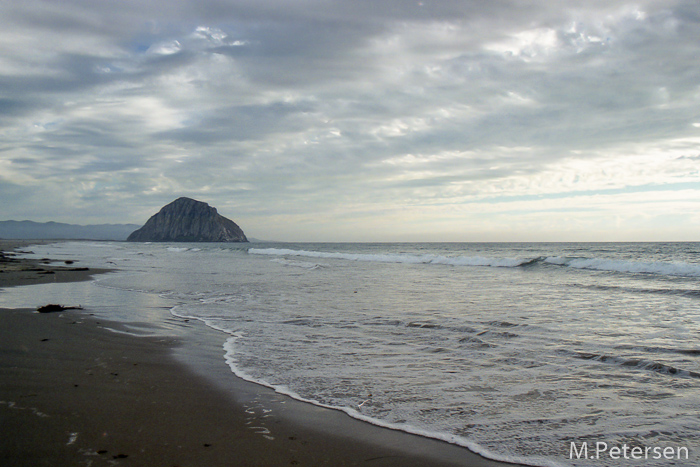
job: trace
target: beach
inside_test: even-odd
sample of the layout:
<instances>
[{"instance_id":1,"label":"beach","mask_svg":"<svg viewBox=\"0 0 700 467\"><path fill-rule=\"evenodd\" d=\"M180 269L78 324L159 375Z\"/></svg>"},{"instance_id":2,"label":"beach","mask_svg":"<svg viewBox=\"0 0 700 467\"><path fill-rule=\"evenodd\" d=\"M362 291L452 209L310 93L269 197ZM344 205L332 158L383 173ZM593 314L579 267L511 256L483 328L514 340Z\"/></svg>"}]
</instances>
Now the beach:
<instances>
[{"instance_id":1,"label":"beach","mask_svg":"<svg viewBox=\"0 0 700 467\"><path fill-rule=\"evenodd\" d=\"M44 315L31 309L0 309L0 424L3 434L0 444L0 464L8 466L132 465L137 466L281 466L285 465L374 466L469 466L478 467L514 465L491 461L453 444L376 426L351 418L344 413L292 400L263 387L236 378L223 360L207 357L212 349L166 333L145 337L134 336L125 325L91 315L89 307ZM1 262L0 288L47 282L82 280L106 271L15 260ZM198 323L184 320L177 325L191 327L192 334L214 332ZM197 372L174 355L200 360ZM2 251L25 247L21 243L3 242Z\"/></svg>"},{"instance_id":2,"label":"beach","mask_svg":"<svg viewBox=\"0 0 700 467\"><path fill-rule=\"evenodd\" d=\"M92 269L76 265L74 260L65 260L62 265L57 265L49 257L37 260L18 259L16 254L27 250L28 246L50 242L39 240L35 241L7 240L0 239L0 287L4 287L59 282L68 282L89 280L94 274L105 273L108 269Z\"/></svg>"}]
</instances>

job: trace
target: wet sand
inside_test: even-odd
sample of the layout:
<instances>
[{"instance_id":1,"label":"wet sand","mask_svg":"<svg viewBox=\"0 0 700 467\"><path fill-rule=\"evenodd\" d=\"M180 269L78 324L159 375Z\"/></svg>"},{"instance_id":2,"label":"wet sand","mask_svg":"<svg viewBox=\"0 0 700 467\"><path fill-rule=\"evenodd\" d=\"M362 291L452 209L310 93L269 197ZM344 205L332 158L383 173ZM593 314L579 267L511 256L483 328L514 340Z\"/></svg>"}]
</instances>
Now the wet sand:
<instances>
[{"instance_id":1,"label":"wet sand","mask_svg":"<svg viewBox=\"0 0 700 467\"><path fill-rule=\"evenodd\" d=\"M226 466L285 466L289 465L368 466L501 466L510 465L491 461L455 445L382 428L350 418L346 414L301 403L236 378L212 350L174 336L136 337L123 325L91 316L88 308L40 315L33 310L0 310L0 465L7 466ZM3 286L36 283L34 278L7 278L20 273L1 263ZM175 357L179 354L202 361L197 364L215 378L207 378ZM195 334L212 332L197 323L181 323ZM83 271L84 277L65 270L67 277L84 278L97 271Z\"/></svg>"},{"instance_id":2,"label":"wet sand","mask_svg":"<svg viewBox=\"0 0 700 467\"><path fill-rule=\"evenodd\" d=\"M92 269L80 266L78 261L70 259L68 263L58 264L49 258L34 260L19 259L16 252L25 252L30 251L29 245L54 242L44 241L4 240L0 238L0 288L12 286L48 283L55 282L65 282L82 281L91 279L92 275L107 272L107 269Z\"/></svg>"}]
</instances>

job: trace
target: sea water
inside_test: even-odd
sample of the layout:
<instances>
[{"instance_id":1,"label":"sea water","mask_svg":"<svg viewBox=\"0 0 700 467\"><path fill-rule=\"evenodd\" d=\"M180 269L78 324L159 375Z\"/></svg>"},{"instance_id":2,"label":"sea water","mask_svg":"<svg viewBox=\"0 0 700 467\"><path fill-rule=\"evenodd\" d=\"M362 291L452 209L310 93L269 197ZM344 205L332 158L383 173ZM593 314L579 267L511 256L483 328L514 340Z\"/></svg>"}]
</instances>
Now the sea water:
<instances>
[{"instance_id":1,"label":"sea water","mask_svg":"<svg viewBox=\"0 0 700 467\"><path fill-rule=\"evenodd\" d=\"M118 268L120 273L101 276L89 286L123 297L111 313L122 319L129 319L124 293L167 301L169 309L152 307L152 312L199 320L218 331L223 356L234 374L304 401L341 410L369 422L464 445L491 458L544 466L669 465L698 465L700 444L700 243L547 243L345 244L165 244L76 242L33 247L36 257L81 259L80 265ZM8 293L0 294L0 306L13 306L7 300Z\"/></svg>"}]
</instances>

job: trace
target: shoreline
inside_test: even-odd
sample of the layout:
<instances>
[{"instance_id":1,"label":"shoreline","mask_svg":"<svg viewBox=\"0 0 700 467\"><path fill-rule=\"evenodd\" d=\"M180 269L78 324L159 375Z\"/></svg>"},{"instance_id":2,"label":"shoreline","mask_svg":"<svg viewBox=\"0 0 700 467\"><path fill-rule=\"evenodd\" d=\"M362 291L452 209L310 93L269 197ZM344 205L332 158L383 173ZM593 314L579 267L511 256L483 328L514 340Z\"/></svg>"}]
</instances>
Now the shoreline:
<instances>
[{"instance_id":1,"label":"shoreline","mask_svg":"<svg viewBox=\"0 0 700 467\"><path fill-rule=\"evenodd\" d=\"M323 408L278 394L271 389L237 378L226 365L215 339L205 339L216 332L199 322L180 323L193 338L168 336L140 337L129 332L128 326L89 315L89 310L69 311L46 315L18 309L0 309L0 414L6 435L0 443L0 457L4 465L158 465L201 466L232 465L310 465L453 466L490 467L516 465L486 459L459 445L375 425L353 418L340 410ZM91 270L82 280L101 271Z\"/></svg>"},{"instance_id":2,"label":"shoreline","mask_svg":"<svg viewBox=\"0 0 700 467\"><path fill-rule=\"evenodd\" d=\"M111 271L111 269L98 269L79 266L79 260L71 260L63 261L63 265L55 265L59 261L46 258L37 260L21 259L15 256L20 253L26 253L26 251L12 251L21 248L26 248L32 245L55 243L63 240L14 240L0 239L0 288L36 284L59 282L70 282L91 280L93 275Z\"/></svg>"}]
</instances>

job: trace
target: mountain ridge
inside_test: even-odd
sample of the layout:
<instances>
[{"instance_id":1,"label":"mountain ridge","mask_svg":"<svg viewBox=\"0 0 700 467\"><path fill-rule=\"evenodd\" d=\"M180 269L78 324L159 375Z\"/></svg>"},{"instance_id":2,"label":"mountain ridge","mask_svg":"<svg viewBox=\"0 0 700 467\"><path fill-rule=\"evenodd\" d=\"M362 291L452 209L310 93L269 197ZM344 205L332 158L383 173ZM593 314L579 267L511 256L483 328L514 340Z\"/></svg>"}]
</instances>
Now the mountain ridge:
<instances>
[{"instance_id":1,"label":"mountain ridge","mask_svg":"<svg viewBox=\"0 0 700 467\"><path fill-rule=\"evenodd\" d=\"M14 220L0 221L0 238L30 240L60 239L87 240L101 240L124 241L130 233L139 228L139 224L91 224L85 225L62 223L53 221L45 222L38 222L27 220L18 221Z\"/></svg>"}]
</instances>

